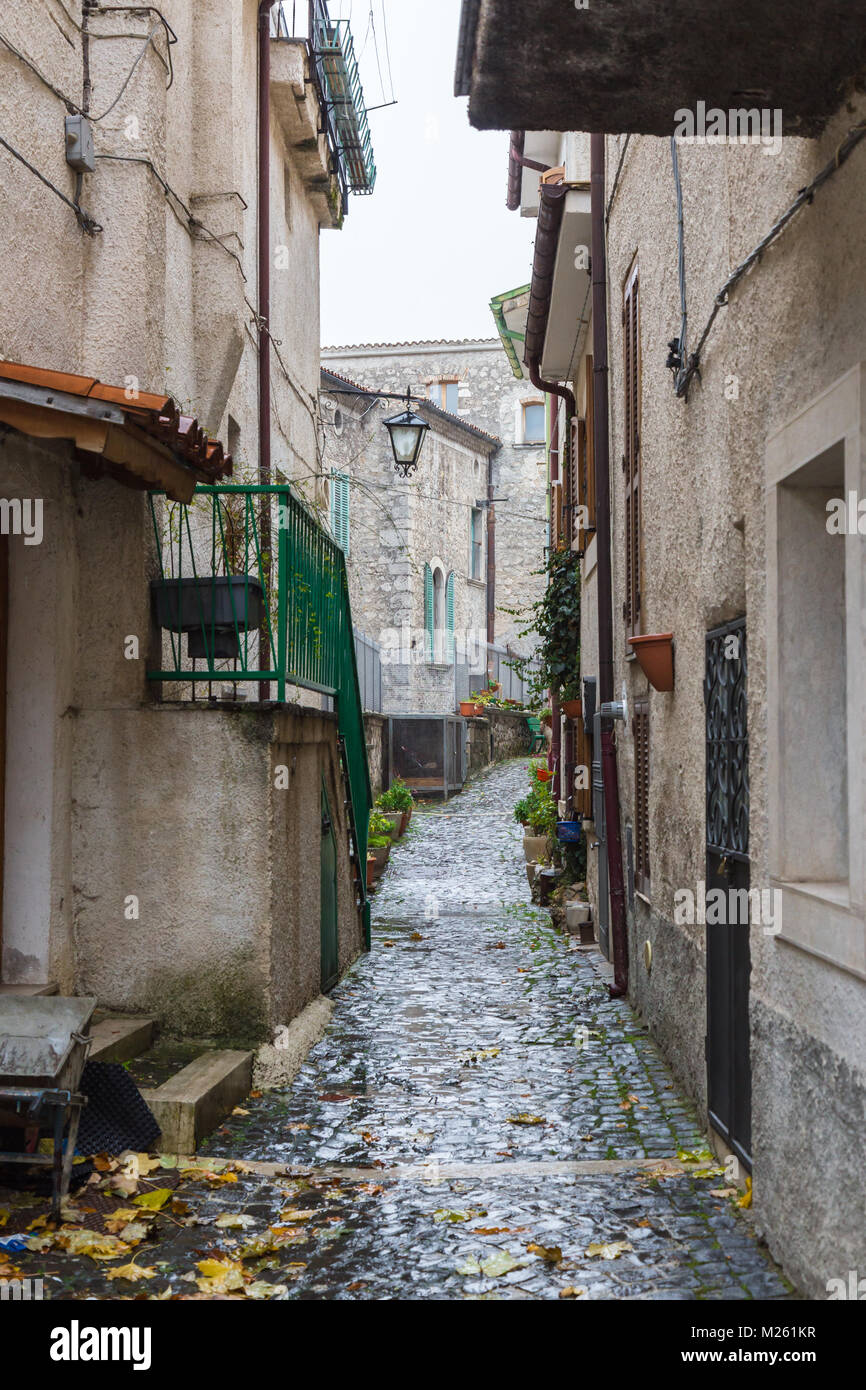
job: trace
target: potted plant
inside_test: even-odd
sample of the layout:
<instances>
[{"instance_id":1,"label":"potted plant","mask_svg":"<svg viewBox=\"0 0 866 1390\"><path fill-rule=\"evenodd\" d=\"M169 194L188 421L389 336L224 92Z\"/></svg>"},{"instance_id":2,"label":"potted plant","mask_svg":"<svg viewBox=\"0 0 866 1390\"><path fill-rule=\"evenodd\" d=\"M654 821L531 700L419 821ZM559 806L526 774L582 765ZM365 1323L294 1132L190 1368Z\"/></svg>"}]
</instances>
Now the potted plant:
<instances>
[{"instance_id":1,"label":"potted plant","mask_svg":"<svg viewBox=\"0 0 866 1390\"><path fill-rule=\"evenodd\" d=\"M560 698L560 708L566 717L573 720L579 720L582 714L581 687L579 679L571 679L562 687Z\"/></svg>"},{"instance_id":2,"label":"potted plant","mask_svg":"<svg viewBox=\"0 0 866 1390\"><path fill-rule=\"evenodd\" d=\"M408 827L414 806L414 798L404 780L398 777L394 779L390 787L377 799L376 806L389 815L396 813L400 819L398 835L402 836Z\"/></svg>"},{"instance_id":3,"label":"potted plant","mask_svg":"<svg viewBox=\"0 0 866 1390\"><path fill-rule=\"evenodd\" d=\"M459 710L460 714L465 718L471 718L475 716L476 712L476 705L474 700L460 701Z\"/></svg>"},{"instance_id":4,"label":"potted plant","mask_svg":"<svg viewBox=\"0 0 866 1390\"><path fill-rule=\"evenodd\" d=\"M385 814L374 809L370 814L369 820L368 849L374 858L374 875L377 879L384 870L389 859L393 836L392 824Z\"/></svg>"},{"instance_id":5,"label":"potted plant","mask_svg":"<svg viewBox=\"0 0 866 1390\"><path fill-rule=\"evenodd\" d=\"M514 810L515 819L524 826L524 855L527 863L537 862L548 853L550 839L556 832L556 807L551 790L546 781L537 777L537 767L530 770L530 789L527 795L518 802Z\"/></svg>"},{"instance_id":6,"label":"potted plant","mask_svg":"<svg viewBox=\"0 0 866 1390\"><path fill-rule=\"evenodd\" d=\"M484 706L482 695L480 692L472 691L470 697L474 705L474 713L477 717L483 714Z\"/></svg>"}]
</instances>

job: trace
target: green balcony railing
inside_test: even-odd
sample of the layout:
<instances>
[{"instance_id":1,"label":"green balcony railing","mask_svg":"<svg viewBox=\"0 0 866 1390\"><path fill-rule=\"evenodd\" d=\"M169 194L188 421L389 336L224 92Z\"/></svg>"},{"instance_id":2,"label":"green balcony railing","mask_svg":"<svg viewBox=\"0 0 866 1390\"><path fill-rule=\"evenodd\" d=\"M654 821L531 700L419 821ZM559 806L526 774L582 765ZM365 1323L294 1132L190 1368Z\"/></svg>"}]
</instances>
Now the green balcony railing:
<instances>
[{"instance_id":1,"label":"green balcony railing","mask_svg":"<svg viewBox=\"0 0 866 1390\"><path fill-rule=\"evenodd\" d=\"M161 493L150 493L150 505L159 562L159 578L151 583L155 617L164 631L165 668L147 671L149 681L193 684L274 683L278 702L285 702L288 687L299 686L334 698L357 869L357 890L368 949L370 928L366 884L368 820L372 799L347 576L344 554L289 485L222 484L198 487L190 504L172 503ZM269 520L274 552L262 543L262 511Z\"/></svg>"}]
</instances>

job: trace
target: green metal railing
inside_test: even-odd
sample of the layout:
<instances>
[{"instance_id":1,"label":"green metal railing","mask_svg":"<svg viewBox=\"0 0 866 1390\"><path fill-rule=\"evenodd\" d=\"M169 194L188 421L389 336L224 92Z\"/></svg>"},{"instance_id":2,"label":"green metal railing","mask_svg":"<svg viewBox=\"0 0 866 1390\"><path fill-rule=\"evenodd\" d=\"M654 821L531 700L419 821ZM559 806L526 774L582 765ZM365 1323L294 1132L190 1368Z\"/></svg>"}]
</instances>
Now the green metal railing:
<instances>
[{"instance_id":1,"label":"green metal railing","mask_svg":"<svg viewBox=\"0 0 866 1390\"><path fill-rule=\"evenodd\" d=\"M344 20L334 21L330 19L327 7L321 0L313 0L311 7L311 26L310 41L320 81L336 132L340 153L346 165L350 191L360 194L371 194L375 186L376 170L364 96L349 22Z\"/></svg>"},{"instance_id":2,"label":"green metal railing","mask_svg":"<svg viewBox=\"0 0 866 1390\"><path fill-rule=\"evenodd\" d=\"M334 698L347 788L350 825L357 857L359 903L369 949L369 906L365 892L368 825L372 796L344 554L289 485L222 484L197 487L191 504L172 503L161 493L149 494L161 578L152 585L157 619L169 634L171 657L168 668L146 672L153 682L276 683L278 703L286 702L287 686L296 685ZM261 543L261 507L270 508L271 531L276 540L275 557ZM181 633L187 633L188 649L185 662Z\"/></svg>"}]
</instances>

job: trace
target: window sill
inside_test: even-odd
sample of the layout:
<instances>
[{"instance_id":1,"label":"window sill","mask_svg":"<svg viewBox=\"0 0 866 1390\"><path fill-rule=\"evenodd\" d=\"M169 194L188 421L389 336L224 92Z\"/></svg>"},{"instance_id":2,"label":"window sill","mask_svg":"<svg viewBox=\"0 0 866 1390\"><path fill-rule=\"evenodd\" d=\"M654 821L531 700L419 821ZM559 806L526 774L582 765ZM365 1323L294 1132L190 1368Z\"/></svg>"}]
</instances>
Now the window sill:
<instances>
[{"instance_id":1,"label":"window sill","mask_svg":"<svg viewBox=\"0 0 866 1390\"><path fill-rule=\"evenodd\" d=\"M482 579L467 578L466 582L473 587L480 589L487 589L486 581Z\"/></svg>"}]
</instances>

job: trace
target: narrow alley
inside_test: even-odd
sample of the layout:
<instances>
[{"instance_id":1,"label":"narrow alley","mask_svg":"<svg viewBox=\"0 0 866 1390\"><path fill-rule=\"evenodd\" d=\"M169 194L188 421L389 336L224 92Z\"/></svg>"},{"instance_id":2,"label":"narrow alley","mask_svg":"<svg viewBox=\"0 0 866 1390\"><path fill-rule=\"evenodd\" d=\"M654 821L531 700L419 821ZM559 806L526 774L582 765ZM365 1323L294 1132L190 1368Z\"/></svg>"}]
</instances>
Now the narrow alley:
<instances>
[{"instance_id":1,"label":"narrow alley","mask_svg":"<svg viewBox=\"0 0 866 1390\"><path fill-rule=\"evenodd\" d=\"M671 1160L684 1153L708 1158L705 1139L649 1037L625 1002L611 1000L596 967L602 958L552 930L548 913L531 905L512 805L525 779L524 761L498 767L447 804L421 807L375 898L374 948L334 990L334 1020L297 1077L291 1093L271 1092L229 1121L204 1152L236 1159L280 1161L296 1176L325 1182L311 1202L330 1190L328 1204L342 1215L324 1249L294 1247L292 1259L308 1263L291 1287L291 1296L377 1298L784 1298L788 1288L761 1251L715 1166L705 1176ZM348 1216L338 1204L355 1189Z\"/></svg>"}]
</instances>

